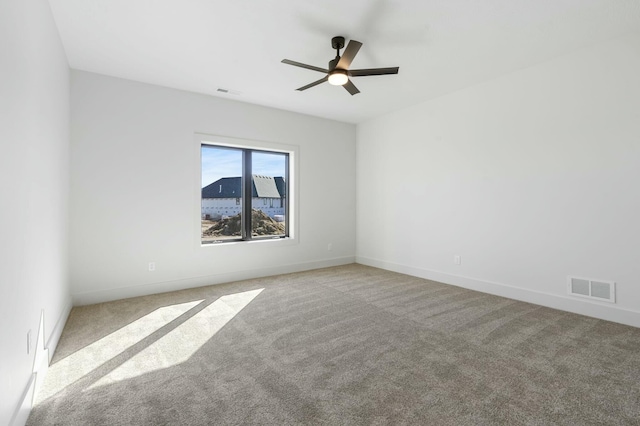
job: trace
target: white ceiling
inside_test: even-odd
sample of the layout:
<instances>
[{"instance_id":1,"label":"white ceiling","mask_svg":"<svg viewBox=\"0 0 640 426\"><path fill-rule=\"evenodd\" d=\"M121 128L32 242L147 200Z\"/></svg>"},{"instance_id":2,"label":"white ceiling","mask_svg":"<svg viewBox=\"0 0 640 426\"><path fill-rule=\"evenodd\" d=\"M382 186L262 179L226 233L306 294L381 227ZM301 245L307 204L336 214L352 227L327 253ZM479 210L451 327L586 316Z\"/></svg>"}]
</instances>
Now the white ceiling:
<instances>
[{"instance_id":1,"label":"white ceiling","mask_svg":"<svg viewBox=\"0 0 640 426\"><path fill-rule=\"evenodd\" d=\"M640 0L269 0L49 0L72 68L288 110L347 122L356 123L544 61L587 45L640 30ZM353 78L361 93L351 97L346 90L325 83L303 92L293 90L320 78L322 74L280 63L285 58L325 68L335 54L329 42L336 34L364 43L351 68L400 66L399 75ZM239 94L220 94L218 88L229 89Z\"/></svg>"}]
</instances>

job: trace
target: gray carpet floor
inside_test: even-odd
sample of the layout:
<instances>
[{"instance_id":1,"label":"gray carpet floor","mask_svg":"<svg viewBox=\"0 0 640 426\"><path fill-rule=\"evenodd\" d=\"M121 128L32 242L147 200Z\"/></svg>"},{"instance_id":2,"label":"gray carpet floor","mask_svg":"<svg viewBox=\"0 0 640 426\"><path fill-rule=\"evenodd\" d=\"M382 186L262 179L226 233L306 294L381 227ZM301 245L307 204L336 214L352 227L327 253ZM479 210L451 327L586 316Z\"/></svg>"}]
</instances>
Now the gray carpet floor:
<instances>
[{"instance_id":1,"label":"gray carpet floor","mask_svg":"<svg viewBox=\"0 0 640 426\"><path fill-rule=\"evenodd\" d=\"M73 308L28 425L164 425L291 424L379 425L394 424L446 425L640 425L640 329L515 301L357 264L207 287Z\"/></svg>"}]
</instances>

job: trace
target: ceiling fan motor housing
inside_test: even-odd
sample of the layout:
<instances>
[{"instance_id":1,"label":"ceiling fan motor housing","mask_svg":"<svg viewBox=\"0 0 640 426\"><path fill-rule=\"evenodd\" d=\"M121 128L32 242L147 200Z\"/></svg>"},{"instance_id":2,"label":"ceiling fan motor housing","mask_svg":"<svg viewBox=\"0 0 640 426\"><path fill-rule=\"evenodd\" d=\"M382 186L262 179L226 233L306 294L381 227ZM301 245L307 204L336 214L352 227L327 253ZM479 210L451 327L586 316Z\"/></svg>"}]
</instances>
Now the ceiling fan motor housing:
<instances>
[{"instance_id":1,"label":"ceiling fan motor housing","mask_svg":"<svg viewBox=\"0 0 640 426\"><path fill-rule=\"evenodd\" d=\"M344 47L345 43L345 38L341 36L337 36L332 38L331 43L333 49L341 49Z\"/></svg>"}]
</instances>

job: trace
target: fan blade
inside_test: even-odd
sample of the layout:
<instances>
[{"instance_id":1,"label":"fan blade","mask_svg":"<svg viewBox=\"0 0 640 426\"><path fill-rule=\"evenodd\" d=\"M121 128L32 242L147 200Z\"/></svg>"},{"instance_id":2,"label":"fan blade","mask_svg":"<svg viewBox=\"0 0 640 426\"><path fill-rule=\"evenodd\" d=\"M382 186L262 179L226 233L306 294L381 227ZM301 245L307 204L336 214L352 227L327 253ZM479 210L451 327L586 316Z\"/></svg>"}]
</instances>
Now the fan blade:
<instances>
[{"instance_id":1,"label":"fan blade","mask_svg":"<svg viewBox=\"0 0 640 426\"><path fill-rule=\"evenodd\" d=\"M368 76L379 75L398 74L399 67L390 67L388 68L377 68L367 69L349 70L348 72L349 76L353 77Z\"/></svg>"},{"instance_id":2,"label":"fan blade","mask_svg":"<svg viewBox=\"0 0 640 426\"><path fill-rule=\"evenodd\" d=\"M336 68L347 70L351 64L351 63L361 47L362 43L354 40L350 40L341 57L339 61L336 66Z\"/></svg>"},{"instance_id":3,"label":"fan blade","mask_svg":"<svg viewBox=\"0 0 640 426\"><path fill-rule=\"evenodd\" d=\"M330 72L326 69L309 65L286 59L284 59L280 62L287 64L307 69L317 71L322 73L326 73Z\"/></svg>"},{"instance_id":4,"label":"fan blade","mask_svg":"<svg viewBox=\"0 0 640 426\"><path fill-rule=\"evenodd\" d=\"M354 84L349 80L343 87L352 95L354 95L360 93L360 92Z\"/></svg>"},{"instance_id":5,"label":"fan blade","mask_svg":"<svg viewBox=\"0 0 640 426\"><path fill-rule=\"evenodd\" d=\"M305 86L301 87L295 90L301 91L305 90L320 84L324 82L328 81L328 76L325 76L325 77L321 79L311 83Z\"/></svg>"}]
</instances>

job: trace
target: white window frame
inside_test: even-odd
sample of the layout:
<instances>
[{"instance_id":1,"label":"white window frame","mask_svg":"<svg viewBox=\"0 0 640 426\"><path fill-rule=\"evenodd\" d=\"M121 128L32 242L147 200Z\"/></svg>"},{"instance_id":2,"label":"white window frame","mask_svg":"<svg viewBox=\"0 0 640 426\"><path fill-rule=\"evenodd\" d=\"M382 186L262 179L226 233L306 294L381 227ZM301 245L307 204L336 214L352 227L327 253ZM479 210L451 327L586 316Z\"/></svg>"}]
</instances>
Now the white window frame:
<instances>
[{"instance_id":1,"label":"white window frame","mask_svg":"<svg viewBox=\"0 0 640 426\"><path fill-rule=\"evenodd\" d=\"M194 224L193 229L197 248L243 247L264 244L275 245L286 245L299 244L299 192L298 188L299 176L299 146L279 143L238 138L225 136L196 133L194 137L194 165L196 169L194 186ZM206 144L234 148L244 148L285 153L289 154L289 168L288 197L289 206L287 219L288 223L289 235L285 238L227 242L223 244L203 244L201 237L202 233L201 228L202 213L201 209L202 183L202 169L201 144Z\"/></svg>"}]
</instances>

